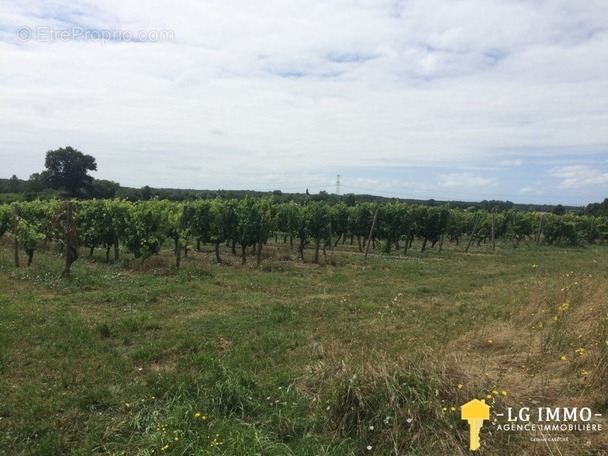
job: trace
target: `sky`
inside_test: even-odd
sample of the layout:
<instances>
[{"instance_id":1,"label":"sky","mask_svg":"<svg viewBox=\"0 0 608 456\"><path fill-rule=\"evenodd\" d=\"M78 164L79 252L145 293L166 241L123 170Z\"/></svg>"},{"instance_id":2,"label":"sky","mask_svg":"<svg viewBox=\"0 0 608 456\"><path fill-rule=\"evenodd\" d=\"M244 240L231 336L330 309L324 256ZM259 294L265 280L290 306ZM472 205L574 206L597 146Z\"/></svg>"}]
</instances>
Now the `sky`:
<instances>
[{"instance_id":1,"label":"sky","mask_svg":"<svg viewBox=\"0 0 608 456\"><path fill-rule=\"evenodd\" d=\"M126 186L206 189L281 190L285 192L336 192L340 174L340 193L363 193L402 198L473 201L497 199L522 203L584 205L608 198L608 2L604 0L179 0L94 0L3 0L0 21L0 176L25 178L44 169L45 152L69 145L96 158L98 170L93 177L112 180Z\"/></svg>"}]
</instances>

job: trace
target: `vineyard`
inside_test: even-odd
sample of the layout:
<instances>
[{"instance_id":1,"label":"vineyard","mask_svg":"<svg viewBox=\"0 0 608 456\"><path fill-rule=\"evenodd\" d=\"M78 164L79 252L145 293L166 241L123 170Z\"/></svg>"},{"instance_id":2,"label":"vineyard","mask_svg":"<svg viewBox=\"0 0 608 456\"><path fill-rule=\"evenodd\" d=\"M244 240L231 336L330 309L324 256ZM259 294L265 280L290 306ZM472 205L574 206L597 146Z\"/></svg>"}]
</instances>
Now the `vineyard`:
<instances>
[{"instance_id":1,"label":"vineyard","mask_svg":"<svg viewBox=\"0 0 608 456\"><path fill-rule=\"evenodd\" d=\"M331 204L319 201L279 203L271 199L203 199L189 202L104 200L31 202L0 206L0 416L0 454L57 455L246 455L317 456L469 454L469 425L460 418L460 407L475 397L487 401L497 422L484 421L478 455L595 455L608 453L608 436L604 431L564 433L569 440L558 444L532 441L538 434L498 430L512 407L587 407L600 416L589 424L605 424L608 408L608 264L606 260L607 218L598 216L507 211L461 210L399 203Z\"/></svg>"},{"instance_id":2,"label":"vineyard","mask_svg":"<svg viewBox=\"0 0 608 456\"><path fill-rule=\"evenodd\" d=\"M496 240L501 240L515 247L519 245L534 246L546 245L573 246L604 242L608 236L608 218L583 215L540 214L510 210L505 212L467 211L394 202L385 204L359 203L351 206L315 201L304 203L276 203L269 199L238 199L199 200L184 204L160 200L132 202L122 200L42 201L0 206L0 237L9 232L15 241L15 265L19 265L18 247L26 252L29 266L33 260L34 253L41 244L58 243L67 255L66 270L78 256L78 247L86 247L92 256L95 249L105 249L106 258L118 260L122 250L142 260L159 253L163 245L170 240L175 244L176 264L179 268L181 256L206 244L214 245L215 261L221 263L220 245L226 244L245 264L248 254L255 256L258 264L262 261L262 249L271 237L289 243L302 261L319 262L321 250L327 262L328 251L347 242L358 247L359 252L367 254L370 248L387 253L407 254L414 240L419 240L421 253L427 248L442 249L445 241L468 252L471 245L495 247Z\"/></svg>"}]
</instances>

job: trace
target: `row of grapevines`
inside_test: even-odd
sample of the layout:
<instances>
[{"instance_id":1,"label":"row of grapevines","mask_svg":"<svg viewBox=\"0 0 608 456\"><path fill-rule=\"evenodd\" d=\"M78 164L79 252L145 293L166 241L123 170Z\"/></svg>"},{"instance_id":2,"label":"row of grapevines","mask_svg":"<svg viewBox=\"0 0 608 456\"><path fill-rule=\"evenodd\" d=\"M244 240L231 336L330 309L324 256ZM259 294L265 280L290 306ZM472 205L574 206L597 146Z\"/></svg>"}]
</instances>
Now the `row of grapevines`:
<instances>
[{"instance_id":1,"label":"row of grapevines","mask_svg":"<svg viewBox=\"0 0 608 456\"><path fill-rule=\"evenodd\" d=\"M431 207L393 202L384 204L360 203L353 206L310 201L304 204L286 203L277 204L268 199L245 198L241 200L220 199L195 201L188 204L185 210L181 204L162 200L141 201L133 203L122 200L100 200L74 201L75 215L80 245L90 249L104 248L108 259L113 246L117 257L119 245L142 260L159 252L167 240L173 240L176 247L187 247L190 240L214 245L216 258L220 263L220 245L228 243L236 255L236 245L240 246L242 261L246 262L246 249L252 246L257 252L259 261L262 247L273 233L282 233L285 240L297 241L299 254L303 261L305 246L314 244L314 261L318 262L320 249L334 246L350 237L352 243L355 237L362 252L369 237L373 245L382 240L386 253L404 241L406 253L415 238L421 239L422 250L446 238L457 245L464 236L474 237L478 244L490 238L511 240L514 244L526 239L535 244L560 245L573 245L605 239L608 235L608 218L576 215L535 214L512 210L498 213L452 210L445 206ZM28 253L29 261L41 242L62 241L65 228L65 202L55 201L45 202L20 203L17 230L17 241ZM13 229L13 211L9 205L0 206L0 236ZM370 233L372 225L376 228Z\"/></svg>"}]
</instances>

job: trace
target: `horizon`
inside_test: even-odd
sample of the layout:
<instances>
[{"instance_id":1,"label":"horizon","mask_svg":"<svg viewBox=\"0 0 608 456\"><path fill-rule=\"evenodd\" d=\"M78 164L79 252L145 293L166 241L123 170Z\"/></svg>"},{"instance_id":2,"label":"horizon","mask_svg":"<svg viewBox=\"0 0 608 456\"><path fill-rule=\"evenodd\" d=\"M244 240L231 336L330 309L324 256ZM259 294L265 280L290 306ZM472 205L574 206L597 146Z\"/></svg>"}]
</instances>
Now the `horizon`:
<instances>
[{"instance_id":1,"label":"horizon","mask_svg":"<svg viewBox=\"0 0 608 456\"><path fill-rule=\"evenodd\" d=\"M474 205L494 201L502 203L511 203L515 206L545 206L549 207L562 206L568 208L584 209L590 205L602 203L603 201L594 201L584 204L579 205L575 204L549 203L516 202L509 200L499 200L483 198L476 200L444 199L430 198L425 199L404 197L393 195L386 195L370 193L362 193L342 192L338 193L322 189L317 192L310 192L310 188L306 188L301 191L288 191L278 188L270 190L239 189L229 188L213 188L169 187L157 187L146 185L139 187L125 186L118 182L107 179L95 179L98 180L106 180L118 184L120 188L138 191L141 191L144 187L148 187L153 191L172 192L170 191L185 192L245 192L267 193L271 194L278 191L283 195L293 196L294 195L300 196L305 195L307 190L313 196L318 195L325 191L328 196L335 198L342 198L348 195L352 195L356 197L368 197L375 198L394 199L408 203L417 204L423 204L432 201L442 204L469 204ZM19 178L20 181L26 183L28 179L23 179ZM0 177L0 181L11 179Z\"/></svg>"}]
</instances>

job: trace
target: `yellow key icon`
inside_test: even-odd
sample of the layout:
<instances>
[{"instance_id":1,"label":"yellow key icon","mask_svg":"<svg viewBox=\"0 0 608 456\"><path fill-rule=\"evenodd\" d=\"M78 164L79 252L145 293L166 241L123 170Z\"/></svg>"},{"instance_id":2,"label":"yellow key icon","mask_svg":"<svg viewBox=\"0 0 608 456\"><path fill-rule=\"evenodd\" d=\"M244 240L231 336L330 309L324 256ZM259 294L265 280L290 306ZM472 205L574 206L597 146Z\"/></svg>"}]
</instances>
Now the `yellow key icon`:
<instances>
[{"instance_id":1,"label":"yellow key icon","mask_svg":"<svg viewBox=\"0 0 608 456\"><path fill-rule=\"evenodd\" d=\"M470 429L470 450L474 451L480 448L479 433L483 425L483 420L489 420L490 416L490 405L485 404L485 400L474 399L461 406L461 419L468 421Z\"/></svg>"}]
</instances>

